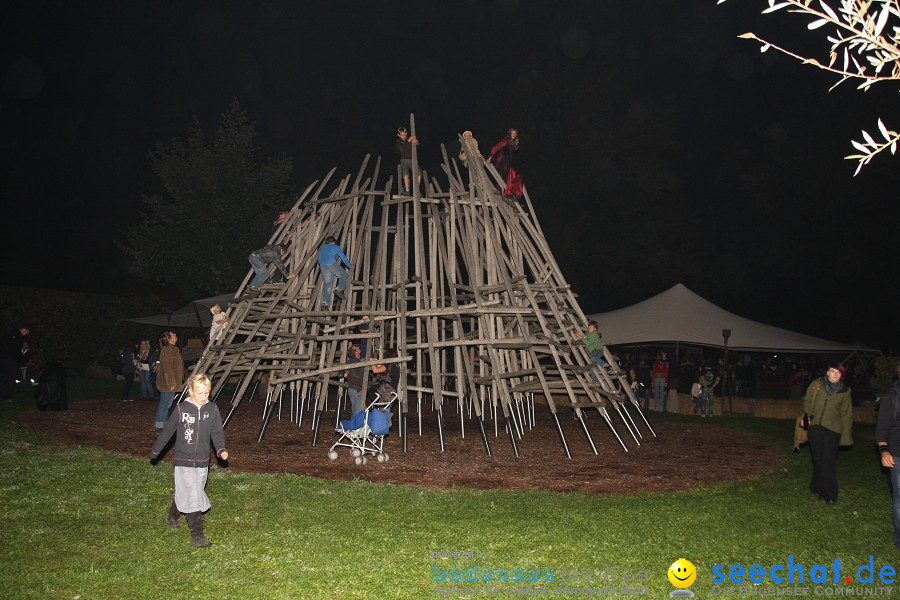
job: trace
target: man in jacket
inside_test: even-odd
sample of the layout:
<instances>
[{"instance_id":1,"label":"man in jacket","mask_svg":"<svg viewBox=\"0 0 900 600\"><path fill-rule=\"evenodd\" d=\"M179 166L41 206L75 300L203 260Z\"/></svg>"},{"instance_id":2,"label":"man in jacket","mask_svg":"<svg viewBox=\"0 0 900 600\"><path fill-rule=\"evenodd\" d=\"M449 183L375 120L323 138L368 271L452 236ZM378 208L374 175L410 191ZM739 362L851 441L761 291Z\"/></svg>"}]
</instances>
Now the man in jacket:
<instances>
[{"instance_id":1,"label":"man in jacket","mask_svg":"<svg viewBox=\"0 0 900 600\"><path fill-rule=\"evenodd\" d=\"M882 397L879 402L878 418L876 428L876 442L880 455L882 467L889 468L892 493L893 521L893 539L895 547L900 551L900 379L893 383L891 392L888 396Z\"/></svg>"},{"instance_id":2,"label":"man in jacket","mask_svg":"<svg viewBox=\"0 0 900 600\"><path fill-rule=\"evenodd\" d=\"M160 392L160 401L156 412L155 425L156 429L160 430L165 426L168 416L168 412L175 398L183 390L184 374L184 363L180 351L176 345L177 341L177 336L174 332L168 331L161 335L159 340L160 344L159 366L157 371L156 384L157 388Z\"/></svg>"},{"instance_id":3,"label":"man in jacket","mask_svg":"<svg viewBox=\"0 0 900 600\"><path fill-rule=\"evenodd\" d=\"M268 264L274 264L280 272L286 279L290 279L291 275L286 270L282 258L287 254L287 244L279 244L277 245L269 245L254 251L249 255L248 260L255 272L255 276L248 285L248 291L254 292L259 291L260 286L269 278L268 269Z\"/></svg>"}]
</instances>

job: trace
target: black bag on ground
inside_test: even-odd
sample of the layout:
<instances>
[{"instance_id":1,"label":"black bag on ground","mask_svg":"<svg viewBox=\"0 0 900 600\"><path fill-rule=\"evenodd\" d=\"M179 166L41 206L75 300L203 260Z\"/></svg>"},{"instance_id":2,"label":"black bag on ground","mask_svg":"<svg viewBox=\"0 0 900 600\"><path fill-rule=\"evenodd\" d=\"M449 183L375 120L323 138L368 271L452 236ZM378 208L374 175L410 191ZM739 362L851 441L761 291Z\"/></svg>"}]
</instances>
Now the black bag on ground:
<instances>
[{"instance_id":1,"label":"black bag on ground","mask_svg":"<svg viewBox=\"0 0 900 600\"><path fill-rule=\"evenodd\" d=\"M66 367L61 361L54 361L39 375L38 385L34 393L37 409L43 411L50 410L59 411L68 409L66 381Z\"/></svg>"}]
</instances>

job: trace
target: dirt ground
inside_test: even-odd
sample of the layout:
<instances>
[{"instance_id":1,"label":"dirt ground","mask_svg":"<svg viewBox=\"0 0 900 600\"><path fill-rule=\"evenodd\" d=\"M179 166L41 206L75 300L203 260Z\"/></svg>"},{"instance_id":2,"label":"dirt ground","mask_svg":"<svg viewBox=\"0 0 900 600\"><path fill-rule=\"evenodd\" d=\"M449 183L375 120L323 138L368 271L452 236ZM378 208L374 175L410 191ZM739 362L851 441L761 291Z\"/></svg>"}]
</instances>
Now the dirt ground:
<instances>
[{"instance_id":1,"label":"dirt ground","mask_svg":"<svg viewBox=\"0 0 900 600\"><path fill-rule=\"evenodd\" d=\"M391 459L381 464L371 457L367 464L356 466L347 449L340 449L337 461L327 458L329 448L336 440L334 410L324 413L317 446L312 447L309 413L304 414L302 426L290 422L286 405L279 421L276 411L261 443L257 441L261 425L262 404L258 401L240 406L225 431L230 457L229 468L241 471L294 473L338 480L362 480L433 487L459 486L484 489L573 491L594 494L684 490L717 482L752 479L782 463L782 454L748 436L717 426L714 419L675 423L646 415L657 436L632 412L642 438L639 446L616 416L615 427L628 448L626 453L597 412L585 417L598 454L594 455L581 426L566 409L559 416L573 459L567 458L546 407L537 405L535 426L517 440L520 456L517 461L502 424L495 438L493 421L485 422L493 457L488 459L475 421L465 419L465 438L460 433L460 419L454 408L445 412L445 452L440 451L435 414L430 410L423 411L423 434L419 436L417 414L410 413L408 451L404 455L396 417L385 447ZM73 404L66 412L25 412L20 418L25 424L52 437L57 443L93 446L147 458L156 433L152 428L156 403L147 401L94 400ZM230 407L225 403L220 407L224 416ZM171 460L171 447L164 458Z\"/></svg>"}]
</instances>

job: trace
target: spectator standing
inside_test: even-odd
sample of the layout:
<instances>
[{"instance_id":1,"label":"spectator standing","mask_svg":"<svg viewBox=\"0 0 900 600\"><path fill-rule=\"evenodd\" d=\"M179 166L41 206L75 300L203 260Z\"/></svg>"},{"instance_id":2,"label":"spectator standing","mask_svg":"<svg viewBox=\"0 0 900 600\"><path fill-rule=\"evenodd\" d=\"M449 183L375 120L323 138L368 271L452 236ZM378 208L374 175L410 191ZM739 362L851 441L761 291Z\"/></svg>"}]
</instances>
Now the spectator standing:
<instances>
[{"instance_id":1,"label":"spectator standing","mask_svg":"<svg viewBox=\"0 0 900 600\"><path fill-rule=\"evenodd\" d=\"M691 387L691 396L694 403L693 412L695 414L699 414L704 417L704 411L702 407L702 376L698 375Z\"/></svg>"},{"instance_id":2,"label":"spectator standing","mask_svg":"<svg viewBox=\"0 0 900 600\"><path fill-rule=\"evenodd\" d=\"M120 371L124 379L124 384L121 396L122 402L128 402L132 401L131 396L131 389L134 382L136 370L135 364L137 360L133 344L128 344L121 351L119 357L119 365Z\"/></svg>"},{"instance_id":3,"label":"spectator standing","mask_svg":"<svg viewBox=\"0 0 900 600\"><path fill-rule=\"evenodd\" d=\"M814 380L807 389L802 407L809 420L808 435L813 464L813 477L809 487L810 491L827 504L835 504L838 496L838 485L836 477L836 462L839 445L849 446L853 444L852 433L852 410L851 391L843 382L843 365L833 362L828 365L825 376Z\"/></svg>"},{"instance_id":4,"label":"spectator standing","mask_svg":"<svg viewBox=\"0 0 900 600\"><path fill-rule=\"evenodd\" d=\"M18 364L21 374L21 381L28 382L34 384L32 371L34 367L33 354L28 340L23 340L18 359Z\"/></svg>"},{"instance_id":5,"label":"spectator standing","mask_svg":"<svg viewBox=\"0 0 900 600\"><path fill-rule=\"evenodd\" d=\"M0 349L0 395L5 402L12 402L12 399L19 370L19 359L24 340L31 334L29 328L25 327L21 327L16 330L10 332L5 335L2 341L3 345Z\"/></svg>"},{"instance_id":6,"label":"spectator standing","mask_svg":"<svg viewBox=\"0 0 900 600\"><path fill-rule=\"evenodd\" d=\"M636 399L640 403L644 395L643 388L641 384L638 379L637 371L635 368L631 368L628 373L628 377L629 385Z\"/></svg>"},{"instance_id":7,"label":"spectator standing","mask_svg":"<svg viewBox=\"0 0 900 600\"><path fill-rule=\"evenodd\" d=\"M153 375L151 371L151 358L150 345L148 340L144 339L139 342L137 361L138 376L140 382L141 396L142 400L153 400L155 395L153 384Z\"/></svg>"},{"instance_id":8,"label":"spectator standing","mask_svg":"<svg viewBox=\"0 0 900 600\"><path fill-rule=\"evenodd\" d=\"M715 387L719 384L720 378L713 372L711 368L707 368L701 379L701 400L700 405L701 411L701 417L713 417L714 392Z\"/></svg>"},{"instance_id":9,"label":"spectator standing","mask_svg":"<svg viewBox=\"0 0 900 600\"><path fill-rule=\"evenodd\" d=\"M160 431L166 424L169 409L177 395L183 390L184 374L184 364L180 351L176 345L177 341L177 336L174 332L168 331L161 335L159 340L160 346L159 365L155 384L160 392L160 401L156 412L155 427Z\"/></svg>"},{"instance_id":10,"label":"spectator standing","mask_svg":"<svg viewBox=\"0 0 900 600\"><path fill-rule=\"evenodd\" d=\"M876 442L880 456L882 466L889 470L892 498L893 541L896 548L900 551L900 380L895 380L889 395L882 397L879 402L878 418L876 428Z\"/></svg>"},{"instance_id":11,"label":"spectator standing","mask_svg":"<svg viewBox=\"0 0 900 600\"><path fill-rule=\"evenodd\" d=\"M336 297L343 300L349 277L347 270L342 267L343 263L348 269L352 268L349 260L344 253L333 236L329 236L324 241L318 257L318 264L323 276L323 291L321 309L325 311L330 310L332 302L332 290L336 278L339 283L333 292Z\"/></svg>"},{"instance_id":12,"label":"spectator standing","mask_svg":"<svg viewBox=\"0 0 900 600\"><path fill-rule=\"evenodd\" d=\"M655 399L654 406L654 410L662 412L666 412L666 388L668 384L668 363L666 353L662 351L659 355L653 365L651 372Z\"/></svg>"},{"instance_id":13,"label":"spectator standing","mask_svg":"<svg viewBox=\"0 0 900 600\"><path fill-rule=\"evenodd\" d=\"M651 408L650 400L652 396L652 371L651 367L648 363L648 359L645 355L641 355L636 371L637 379L641 389L644 408L648 412Z\"/></svg>"}]
</instances>

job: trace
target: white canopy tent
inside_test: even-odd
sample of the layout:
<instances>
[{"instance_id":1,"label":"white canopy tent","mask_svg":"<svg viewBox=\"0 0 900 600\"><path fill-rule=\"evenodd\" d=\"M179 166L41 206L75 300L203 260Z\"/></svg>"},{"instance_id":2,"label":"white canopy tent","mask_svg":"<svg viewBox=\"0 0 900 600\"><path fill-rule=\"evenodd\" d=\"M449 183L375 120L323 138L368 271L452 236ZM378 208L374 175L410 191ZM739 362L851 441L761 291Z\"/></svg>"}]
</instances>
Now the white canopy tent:
<instances>
[{"instance_id":1,"label":"white canopy tent","mask_svg":"<svg viewBox=\"0 0 900 600\"><path fill-rule=\"evenodd\" d=\"M221 295L195 300L176 310L171 315L165 314L122 319L122 321L152 325L169 328L208 328L211 324L211 314L209 308L218 303L223 310L227 310L227 303L234 299L234 293Z\"/></svg>"},{"instance_id":2,"label":"white canopy tent","mask_svg":"<svg viewBox=\"0 0 900 600\"><path fill-rule=\"evenodd\" d=\"M609 345L677 342L710 347L724 348L723 329L731 330L727 348L734 350L840 354L872 350L863 346L846 344L822 339L760 323L731 313L711 303L680 283L668 290L629 307L587 316L598 322L603 341Z\"/></svg>"}]
</instances>

